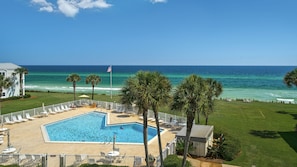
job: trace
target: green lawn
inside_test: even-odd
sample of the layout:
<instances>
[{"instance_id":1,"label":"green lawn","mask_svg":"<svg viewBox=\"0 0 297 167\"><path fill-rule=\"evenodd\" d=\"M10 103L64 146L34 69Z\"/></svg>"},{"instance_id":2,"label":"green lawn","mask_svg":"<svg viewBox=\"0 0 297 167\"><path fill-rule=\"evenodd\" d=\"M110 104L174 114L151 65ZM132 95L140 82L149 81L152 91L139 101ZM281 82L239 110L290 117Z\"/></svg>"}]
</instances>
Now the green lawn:
<instances>
[{"instance_id":1,"label":"green lawn","mask_svg":"<svg viewBox=\"0 0 297 167\"><path fill-rule=\"evenodd\" d=\"M216 101L216 111L209 118L209 124L214 125L216 131L222 131L240 140L241 148L241 152L237 158L230 162L224 162L231 164L249 167L255 164L257 167L286 166L297 166L297 133L295 130L297 122L297 105L256 102L248 103L244 103L240 101L227 102L225 101ZM73 94L61 93L28 92L32 97L27 99L23 99L7 101L2 102L2 113L7 113L36 107L40 107L43 102L47 105L74 100L73 99ZM114 101L118 102L119 97L115 96L111 100L108 95L95 95L94 99L104 101ZM162 107L161 111L169 112L167 107ZM203 117L201 117L202 123L204 122Z\"/></svg>"}]
</instances>

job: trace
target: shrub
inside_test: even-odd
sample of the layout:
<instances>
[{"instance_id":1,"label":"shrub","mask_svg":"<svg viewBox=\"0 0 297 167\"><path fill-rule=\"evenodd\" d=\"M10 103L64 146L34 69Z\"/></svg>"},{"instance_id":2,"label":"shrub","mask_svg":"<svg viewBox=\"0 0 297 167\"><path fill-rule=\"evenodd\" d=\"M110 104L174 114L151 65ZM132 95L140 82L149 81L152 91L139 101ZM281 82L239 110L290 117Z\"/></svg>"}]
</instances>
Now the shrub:
<instances>
[{"instance_id":1,"label":"shrub","mask_svg":"<svg viewBox=\"0 0 297 167\"><path fill-rule=\"evenodd\" d=\"M19 167L19 165L15 164L11 164L13 165L0 165L0 167Z\"/></svg>"},{"instance_id":2,"label":"shrub","mask_svg":"<svg viewBox=\"0 0 297 167\"><path fill-rule=\"evenodd\" d=\"M214 134L214 142L212 147L208 148L208 152L207 157L213 158L227 160L225 161L230 161L236 158L236 157L240 151L241 146L240 145L240 141L228 135L218 134Z\"/></svg>"},{"instance_id":3,"label":"shrub","mask_svg":"<svg viewBox=\"0 0 297 167\"><path fill-rule=\"evenodd\" d=\"M229 161L230 161L236 158L237 155L239 154L240 150L241 147L240 142L239 140L234 138L230 136L228 136L226 140L224 142L223 147L223 151L222 155L224 160Z\"/></svg>"},{"instance_id":4,"label":"shrub","mask_svg":"<svg viewBox=\"0 0 297 167\"><path fill-rule=\"evenodd\" d=\"M177 140L176 149L176 154L179 155L183 155L185 146L185 144L184 140ZM189 147L188 153L189 152L194 150L193 144L191 141Z\"/></svg>"},{"instance_id":5,"label":"shrub","mask_svg":"<svg viewBox=\"0 0 297 167\"><path fill-rule=\"evenodd\" d=\"M26 94L25 93L24 98L30 98L32 96L30 94Z\"/></svg>"},{"instance_id":6,"label":"shrub","mask_svg":"<svg viewBox=\"0 0 297 167\"><path fill-rule=\"evenodd\" d=\"M164 163L164 167L178 167L182 166L182 158L180 158L176 155L169 155L165 158ZM186 167L191 167L191 165L189 161L186 162Z\"/></svg>"},{"instance_id":7,"label":"shrub","mask_svg":"<svg viewBox=\"0 0 297 167\"><path fill-rule=\"evenodd\" d=\"M102 164L104 165L92 164L83 164L78 167L128 167L126 166L120 166L110 165L106 165Z\"/></svg>"}]
</instances>

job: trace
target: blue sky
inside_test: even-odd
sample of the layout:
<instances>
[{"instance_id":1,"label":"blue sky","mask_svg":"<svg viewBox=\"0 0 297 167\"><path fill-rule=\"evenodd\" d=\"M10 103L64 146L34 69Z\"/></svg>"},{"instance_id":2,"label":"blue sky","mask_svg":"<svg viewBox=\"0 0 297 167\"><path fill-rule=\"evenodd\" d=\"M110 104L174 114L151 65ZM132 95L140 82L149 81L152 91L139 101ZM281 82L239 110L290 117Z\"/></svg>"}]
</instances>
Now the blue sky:
<instances>
[{"instance_id":1,"label":"blue sky","mask_svg":"<svg viewBox=\"0 0 297 167\"><path fill-rule=\"evenodd\" d=\"M11 62L21 65L149 65L297 65L297 0L1 0L0 5L0 62Z\"/></svg>"}]
</instances>

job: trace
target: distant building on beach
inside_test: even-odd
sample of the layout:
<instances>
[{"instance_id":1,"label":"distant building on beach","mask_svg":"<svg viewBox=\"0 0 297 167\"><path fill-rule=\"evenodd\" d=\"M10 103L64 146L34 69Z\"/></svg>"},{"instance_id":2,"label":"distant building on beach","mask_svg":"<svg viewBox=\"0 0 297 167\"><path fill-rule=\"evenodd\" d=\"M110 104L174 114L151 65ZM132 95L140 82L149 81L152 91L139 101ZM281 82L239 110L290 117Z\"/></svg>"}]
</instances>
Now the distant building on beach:
<instances>
[{"instance_id":1,"label":"distant building on beach","mask_svg":"<svg viewBox=\"0 0 297 167\"><path fill-rule=\"evenodd\" d=\"M0 75L3 75L5 78L10 77L12 82L13 83L11 87L7 89L3 89L2 94L3 95L0 95L1 98L6 98L16 96L20 96L21 85L20 84L20 77L17 76L20 76L15 73L15 69L20 68L22 68L21 67L15 64L11 63L0 63ZM23 74L23 80L25 80L25 76ZM23 83L24 85L24 82ZM23 87L24 89L24 86Z\"/></svg>"}]
</instances>

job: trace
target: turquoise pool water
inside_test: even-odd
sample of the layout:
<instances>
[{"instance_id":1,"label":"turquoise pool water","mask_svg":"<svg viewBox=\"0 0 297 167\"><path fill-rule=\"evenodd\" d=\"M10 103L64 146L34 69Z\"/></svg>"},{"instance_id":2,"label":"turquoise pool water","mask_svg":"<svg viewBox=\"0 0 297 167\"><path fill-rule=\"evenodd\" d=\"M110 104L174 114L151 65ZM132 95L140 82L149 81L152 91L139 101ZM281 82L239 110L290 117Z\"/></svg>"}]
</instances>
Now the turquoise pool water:
<instances>
[{"instance_id":1,"label":"turquoise pool water","mask_svg":"<svg viewBox=\"0 0 297 167\"><path fill-rule=\"evenodd\" d=\"M106 124L107 115L104 113L94 111L86 114L63 120L53 123L45 125L44 128L50 141L61 142L113 142L113 137L116 136L116 143L136 143L140 144L143 143L143 125L139 123L130 123L110 125ZM149 126L148 129L148 140L150 140L157 135L157 129Z\"/></svg>"}]
</instances>

